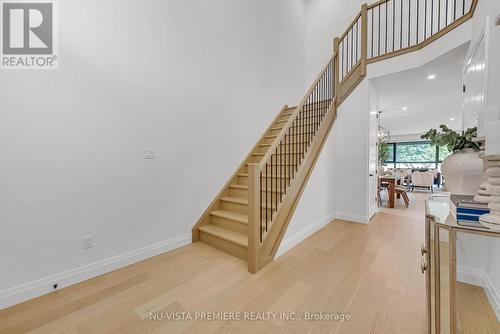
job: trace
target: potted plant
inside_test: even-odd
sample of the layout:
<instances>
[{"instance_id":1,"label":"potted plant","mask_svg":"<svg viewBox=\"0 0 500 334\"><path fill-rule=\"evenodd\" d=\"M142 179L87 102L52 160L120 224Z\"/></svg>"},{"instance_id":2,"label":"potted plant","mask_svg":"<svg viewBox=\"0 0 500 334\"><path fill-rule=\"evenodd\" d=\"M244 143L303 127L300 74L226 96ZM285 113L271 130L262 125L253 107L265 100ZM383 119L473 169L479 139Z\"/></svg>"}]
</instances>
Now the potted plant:
<instances>
[{"instance_id":1,"label":"potted plant","mask_svg":"<svg viewBox=\"0 0 500 334\"><path fill-rule=\"evenodd\" d=\"M450 129L445 125L440 125L438 129L431 129L420 138L430 140L432 144L440 147L446 146L449 152L454 152L443 160L441 168L448 190L456 194L475 194L481 185L483 178L483 161L479 158L477 153L480 149L479 145L472 140L477 136L477 127L468 129L460 134Z\"/></svg>"}]
</instances>

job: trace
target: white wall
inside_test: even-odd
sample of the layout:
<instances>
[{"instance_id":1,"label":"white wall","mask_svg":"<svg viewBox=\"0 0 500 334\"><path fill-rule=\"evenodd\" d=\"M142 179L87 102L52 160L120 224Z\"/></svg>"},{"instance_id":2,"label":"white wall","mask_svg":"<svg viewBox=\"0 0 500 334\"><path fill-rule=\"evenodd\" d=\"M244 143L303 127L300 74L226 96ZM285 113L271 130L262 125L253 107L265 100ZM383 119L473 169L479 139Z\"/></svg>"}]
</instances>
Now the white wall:
<instances>
[{"instance_id":1,"label":"white wall","mask_svg":"<svg viewBox=\"0 0 500 334\"><path fill-rule=\"evenodd\" d=\"M335 185L335 169L334 153L335 155L334 129L332 129L308 182L305 188L289 226L284 236L283 241L278 250L277 256L282 254L292 247L299 243L310 235L335 219L335 196L336 192Z\"/></svg>"},{"instance_id":2,"label":"white wall","mask_svg":"<svg viewBox=\"0 0 500 334\"><path fill-rule=\"evenodd\" d=\"M341 207L340 214L349 212L341 206L336 205L338 193L343 190L336 188L339 181L336 176L337 170L337 157L339 146L336 142L339 138L346 139L349 131L338 135L338 128L344 128L352 115L346 115L341 119L337 119L313 171L278 251L278 256L282 254L334 219L339 217L336 210ZM308 87L312 83L333 52L333 37L341 35L360 9L363 1L352 1L348 2L336 0L305 0L306 10L306 34L305 38L306 52L306 80ZM367 221L357 213L352 216L342 218L346 219ZM341 154L350 154L341 147Z\"/></svg>"},{"instance_id":3,"label":"white wall","mask_svg":"<svg viewBox=\"0 0 500 334\"><path fill-rule=\"evenodd\" d=\"M302 0L151 0L143 4L128 0L77 0L59 2L59 69L54 71L3 71L0 76L0 88L4 93L0 102L0 307L50 291L51 282L58 282L61 287L120 266L190 242L190 230L225 182L284 104L295 104L304 94L304 75L305 8ZM85 252L82 248L83 235L95 235L95 247ZM155 148L156 160L144 160L144 148Z\"/></svg>"},{"instance_id":4,"label":"white wall","mask_svg":"<svg viewBox=\"0 0 500 334\"><path fill-rule=\"evenodd\" d=\"M360 11L363 3L371 3L375 1L357 0L305 0L306 4L306 73L309 81L313 80L327 60L333 53L333 39L341 35Z\"/></svg>"},{"instance_id":5,"label":"white wall","mask_svg":"<svg viewBox=\"0 0 500 334\"><path fill-rule=\"evenodd\" d=\"M333 131L335 162L335 210L337 218L362 223L368 223L369 217L369 205L368 201L369 185L369 135L370 91L370 84L369 80L364 80L342 104L339 108L336 122Z\"/></svg>"}]
</instances>

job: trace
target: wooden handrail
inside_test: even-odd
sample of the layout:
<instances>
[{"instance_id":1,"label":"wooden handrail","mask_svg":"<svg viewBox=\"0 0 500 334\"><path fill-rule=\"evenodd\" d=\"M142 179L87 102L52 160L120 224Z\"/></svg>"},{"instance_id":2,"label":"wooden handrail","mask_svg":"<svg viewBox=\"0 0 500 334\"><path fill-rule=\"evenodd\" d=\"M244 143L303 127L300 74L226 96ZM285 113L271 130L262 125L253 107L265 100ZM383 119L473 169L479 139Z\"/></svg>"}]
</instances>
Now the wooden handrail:
<instances>
[{"instance_id":1,"label":"wooden handrail","mask_svg":"<svg viewBox=\"0 0 500 334\"><path fill-rule=\"evenodd\" d=\"M374 3L370 5L367 5L367 9L369 10L379 6L392 0L381 0L379 1Z\"/></svg>"},{"instance_id":2,"label":"wooden handrail","mask_svg":"<svg viewBox=\"0 0 500 334\"><path fill-rule=\"evenodd\" d=\"M322 69L320 73L317 77L314 82L298 105L289 119L275 139L265 155L260 162L260 169L262 169L272 156L276 149L283 139L286 133L291 126L295 120L297 116L302 109L325 72L328 67L336 57L336 53L334 53L326 64Z\"/></svg>"},{"instance_id":3,"label":"wooden handrail","mask_svg":"<svg viewBox=\"0 0 500 334\"><path fill-rule=\"evenodd\" d=\"M355 18L345 31L341 36L339 39L342 41L351 30L360 18L362 14L361 11Z\"/></svg>"}]
</instances>

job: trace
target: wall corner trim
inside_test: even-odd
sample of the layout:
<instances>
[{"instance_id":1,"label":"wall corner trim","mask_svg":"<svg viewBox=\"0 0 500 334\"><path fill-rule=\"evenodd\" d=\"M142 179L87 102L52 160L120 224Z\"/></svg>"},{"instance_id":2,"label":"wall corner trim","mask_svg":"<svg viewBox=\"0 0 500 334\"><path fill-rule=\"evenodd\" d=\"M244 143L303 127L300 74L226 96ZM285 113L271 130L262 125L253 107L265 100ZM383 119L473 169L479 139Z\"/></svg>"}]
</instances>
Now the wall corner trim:
<instances>
[{"instance_id":1,"label":"wall corner trim","mask_svg":"<svg viewBox=\"0 0 500 334\"><path fill-rule=\"evenodd\" d=\"M191 243L191 232L174 238L137 249L69 270L26 283L1 291L0 292L0 310L20 303L52 292L54 283L58 283L58 290L96 277L141 261L154 257L181 247Z\"/></svg>"},{"instance_id":2,"label":"wall corner trim","mask_svg":"<svg viewBox=\"0 0 500 334\"><path fill-rule=\"evenodd\" d=\"M355 223L364 224L368 224L370 220L370 217L368 216L350 213L344 212L336 212L335 217L335 219L340 220L342 220Z\"/></svg>"}]
</instances>

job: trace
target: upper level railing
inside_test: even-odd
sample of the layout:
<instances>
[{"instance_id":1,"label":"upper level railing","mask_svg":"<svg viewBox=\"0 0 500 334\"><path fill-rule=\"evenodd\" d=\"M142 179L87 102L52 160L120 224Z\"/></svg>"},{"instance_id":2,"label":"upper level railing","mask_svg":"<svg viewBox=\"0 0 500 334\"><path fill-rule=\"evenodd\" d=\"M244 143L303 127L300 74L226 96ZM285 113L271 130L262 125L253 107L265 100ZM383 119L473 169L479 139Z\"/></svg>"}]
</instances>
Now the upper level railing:
<instances>
[{"instance_id":1,"label":"upper level railing","mask_svg":"<svg viewBox=\"0 0 500 334\"><path fill-rule=\"evenodd\" d=\"M362 13L360 12L345 32L339 39L339 72L340 82L344 79L356 65L360 63L363 57L362 54Z\"/></svg>"},{"instance_id":2,"label":"upper level railing","mask_svg":"<svg viewBox=\"0 0 500 334\"><path fill-rule=\"evenodd\" d=\"M292 196L295 204L298 193L291 190L295 182L304 183L307 177L300 169L305 163L311 168L310 160L305 161L312 146L316 159L320 149L316 146L314 141L320 130L323 138L328 132L321 128L324 117L329 117L326 123L333 124L333 116L329 112L335 112L334 104L338 106L366 76L367 64L415 51L432 42L471 18L479 0L383 0L371 5L363 5L360 12L340 37L334 39L334 52L305 96L296 108L276 138L260 163L248 164L248 220L249 224L248 253L249 271L256 272L261 266L259 255L261 246L279 214L281 206L288 204L287 211L293 211L293 206L286 195ZM299 174L301 180L296 180Z\"/></svg>"},{"instance_id":3,"label":"upper level railing","mask_svg":"<svg viewBox=\"0 0 500 334\"><path fill-rule=\"evenodd\" d=\"M438 33L467 16L474 10L477 1L471 0L382 0L372 5L368 6L368 55L370 59L375 59L401 51L407 50L419 45Z\"/></svg>"}]
</instances>

